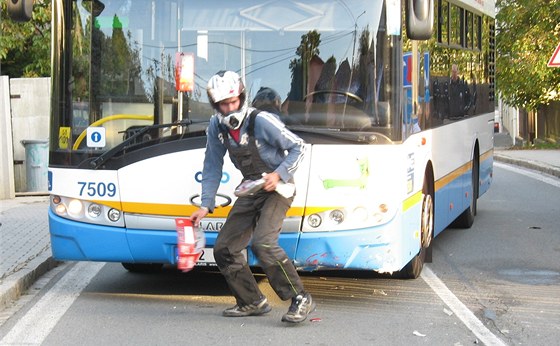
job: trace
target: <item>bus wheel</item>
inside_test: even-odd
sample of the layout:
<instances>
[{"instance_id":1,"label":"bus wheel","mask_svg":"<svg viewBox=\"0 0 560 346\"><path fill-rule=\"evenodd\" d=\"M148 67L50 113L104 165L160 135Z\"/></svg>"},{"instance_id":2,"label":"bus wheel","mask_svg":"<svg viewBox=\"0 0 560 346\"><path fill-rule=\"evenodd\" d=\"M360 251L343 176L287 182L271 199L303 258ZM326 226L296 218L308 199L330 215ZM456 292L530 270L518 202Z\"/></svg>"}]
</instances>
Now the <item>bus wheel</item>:
<instances>
[{"instance_id":1,"label":"bus wheel","mask_svg":"<svg viewBox=\"0 0 560 346\"><path fill-rule=\"evenodd\" d=\"M476 152L474 159L472 163L472 172L471 195L471 199L469 207L461 214L458 217L450 226L454 228L461 228L465 229L469 228L473 225L474 221L477 211L477 202L479 191L479 166L478 155Z\"/></svg>"},{"instance_id":2,"label":"bus wheel","mask_svg":"<svg viewBox=\"0 0 560 346\"><path fill-rule=\"evenodd\" d=\"M156 273L162 270L163 264L159 263L129 263L123 262L122 265L125 269L131 272L136 273Z\"/></svg>"},{"instance_id":3,"label":"bus wheel","mask_svg":"<svg viewBox=\"0 0 560 346\"><path fill-rule=\"evenodd\" d=\"M423 268L424 262L431 262L431 252L432 248L430 246L433 238L434 216L434 208L433 189L428 176L424 180L423 195L421 217L421 245L419 253L401 270L400 275L402 278L409 279L415 279L419 277Z\"/></svg>"},{"instance_id":4,"label":"bus wheel","mask_svg":"<svg viewBox=\"0 0 560 346\"><path fill-rule=\"evenodd\" d=\"M431 244L433 238L434 220L434 206L432 194L429 192L423 194L422 210L421 221L421 242L422 248L428 248Z\"/></svg>"},{"instance_id":5,"label":"bus wheel","mask_svg":"<svg viewBox=\"0 0 560 346\"><path fill-rule=\"evenodd\" d=\"M415 279L419 277L423 268L425 260L427 249L421 248L420 252L413 258L410 261L399 273L399 277L406 279Z\"/></svg>"}]
</instances>

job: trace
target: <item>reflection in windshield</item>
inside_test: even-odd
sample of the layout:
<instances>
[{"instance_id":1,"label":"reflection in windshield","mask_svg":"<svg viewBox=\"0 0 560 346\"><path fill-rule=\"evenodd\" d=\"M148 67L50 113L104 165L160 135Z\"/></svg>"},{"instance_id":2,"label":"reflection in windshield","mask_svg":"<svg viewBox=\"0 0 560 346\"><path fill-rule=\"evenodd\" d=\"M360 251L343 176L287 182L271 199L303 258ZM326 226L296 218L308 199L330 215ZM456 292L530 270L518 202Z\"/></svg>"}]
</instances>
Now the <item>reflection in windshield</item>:
<instances>
[{"instance_id":1,"label":"reflection in windshield","mask_svg":"<svg viewBox=\"0 0 560 346\"><path fill-rule=\"evenodd\" d=\"M92 151L79 136L84 132L84 123L106 127L107 147L95 149L101 151L111 149L143 127L154 124L174 123L186 119L198 121L208 120L213 112L207 101L206 88L207 80L217 71L227 69L239 72L245 80L249 102L261 88L272 89L279 97L279 115L290 126L349 131L375 131L393 138L401 132L392 128L398 89L391 86L399 80L400 61L388 47L400 43L398 37L387 34L386 27L401 27L398 17L388 24L382 1L309 1L304 3L289 1L165 1L131 0L103 1L104 7L101 12L92 8L96 1L77 0L74 7L72 77L68 82L71 86L73 107L81 110L64 111L55 124L72 127L70 143L73 150ZM191 92L176 91L175 58L177 52L192 54L194 58L194 84ZM149 140L177 134L177 129L157 128L149 134ZM205 124L197 124L187 130L204 130Z\"/></svg>"}]
</instances>

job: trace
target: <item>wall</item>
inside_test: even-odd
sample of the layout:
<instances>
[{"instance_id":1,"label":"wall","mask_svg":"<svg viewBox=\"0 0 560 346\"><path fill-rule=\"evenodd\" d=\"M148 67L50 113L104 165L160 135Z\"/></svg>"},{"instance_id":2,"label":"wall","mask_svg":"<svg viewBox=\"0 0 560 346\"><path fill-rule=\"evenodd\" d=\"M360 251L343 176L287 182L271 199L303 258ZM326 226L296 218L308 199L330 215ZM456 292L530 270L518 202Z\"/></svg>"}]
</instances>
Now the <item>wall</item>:
<instances>
[{"instance_id":1,"label":"wall","mask_svg":"<svg viewBox=\"0 0 560 346\"><path fill-rule=\"evenodd\" d=\"M12 131L10 105L10 97L9 78L6 76L0 76L0 200L5 199L10 199L15 197L13 158Z\"/></svg>"},{"instance_id":2,"label":"wall","mask_svg":"<svg viewBox=\"0 0 560 346\"><path fill-rule=\"evenodd\" d=\"M516 136L518 136L518 123L519 113L518 109L509 106L505 104L500 100L498 107L498 113L500 125L500 132L504 132L508 133L511 138L511 143L513 146Z\"/></svg>"},{"instance_id":3,"label":"wall","mask_svg":"<svg viewBox=\"0 0 560 346\"><path fill-rule=\"evenodd\" d=\"M0 199L14 198L14 193L25 192L27 188L25 170L25 147L21 144L21 140L47 140L49 136L50 90L50 78L25 78L9 79L2 75L0 90L0 120L0 134L2 149L0 153L0 169L1 178ZM13 167L12 172L8 169L3 167Z\"/></svg>"}]
</instances>

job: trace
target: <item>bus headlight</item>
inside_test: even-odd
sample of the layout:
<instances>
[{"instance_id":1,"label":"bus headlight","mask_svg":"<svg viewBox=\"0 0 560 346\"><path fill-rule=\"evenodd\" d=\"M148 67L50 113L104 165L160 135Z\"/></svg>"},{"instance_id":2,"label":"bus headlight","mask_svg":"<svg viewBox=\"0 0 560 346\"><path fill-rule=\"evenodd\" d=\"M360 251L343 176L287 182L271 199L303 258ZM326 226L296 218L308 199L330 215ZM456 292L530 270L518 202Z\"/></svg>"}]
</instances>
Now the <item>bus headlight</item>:
<instances>
[{"instance_id":1,"label":"bus headlight","mask_svg":"<svg viewBox=\"0 0 560 346\"><path fill-rule=\"evenodd\" d=\"M93 203L88 206L88 215L92 218L96 218L100 216L102 211L102 209L100 205Z\"/></svg>"},{"instance_id":2,"label":"bus headlight","mask_svg":"<svg viewBox=\"0 0 560 346\"><path fill-rule=\"evenodd\" d=\"M73 217L80 217L82 213L83 209L83 205L81 201L76 199L72 199L68 204L68 214Z\"/></svg>"},{"instance_id":3,"label":"bus headlight","mask_svg":"<svg viewBox=\"0 0 560 346\"><path fill-rule=\"evenodd\" d=\"M358 222L366 222L368 217L368 212L366 208L364 207L358 207L353 210L352 217L354 219Z\"/></svg>"},{"instance_id":4,"label":"bus headlight","mask_svg":"<svg viewBox=\"0 0 560 346\"><path fill-rule=\"evenodd\" d=\"M61 204L57 204L55 208L56 213L59 215L66 215L67 212L66 209L65 205Z\"/></svg>"},{"instance_id":5,"label":"bus headlight","mask_svg":"<svg viewBox=\"0 0 560 346\"><path fill-rule=\"evenodd\" d=\"M331 211L329 215L330 219L337 224L339 224L343 222L344 220L344 213L340 210L336 209L336 210Z\"/></svg>"},{"instance_id":6,"label":"bus headlight","mask_svg":"<svg viewBox=\"0 0 560 346\"><path fill-rule=\"evenodd\" d=\"M119 210L113 208L111 209L110 209L107 215L110 221L117 222L120 218L121 214Z\"/></svg>"},{"instance_id":7,"label":"bus headlight","mask_svg":"<svg viewBox=\"0 0 560 346\"><path fill-rule=\"evenodd\" d=\"M387 204L383 203L382 203L378 205L377 209L373 211L372 216L373 216L373 220L377 223L383 223L389 215L390 208Z\"/></svg>"},{"instance_id":8,"label":"bus headlight","mask_svg":"<svg viewBox=\"0 0 560 346\"><path fill-rule=\"evenodd\" d=\"M316 228L320 226L322 222L322 219L320 215L317 214L313 214L308 217L308 223L312 228Z\"/></svg>"},{"instance_id":9,"label":"bus headlight","mask_svg":"<svg viewBox=\"0 0 560 346\"><path fill-rule=\"evenodd\" d=\"M52 198L52 203L54 203L56 205L60 204L62 200L61 201L61 197L57 195L53 195Z\"/></svg>"},{"instance_id":10,"label":"bus headlight","mask_svg":"<svg viewBox=\"0 0 560 346\"><path fill-rule=\"evenodd\" d=\"M75 221L101 225L107 225L115 227L124 227L124 216L123 212L108 205L92 201L78 199L56 195L51 195L50 202L50 207L52 212L57 215L64 218Z\"/></svg>"},{"instance_id":11,"label":"bus headlight","mask_svg":"<svg viewBox=\"0 0 560 346\"><path fill-rule=\"evenodd\" d=\"M388 223L396 214L399 210L390 202L383 202L379 201L370 205L359 205L349 206L348 208L340 207L315 213L308 216L306 224L302 228L303 232L339 231L359 229L370 227L376 227Z\"/></svg>"}]
</instances>

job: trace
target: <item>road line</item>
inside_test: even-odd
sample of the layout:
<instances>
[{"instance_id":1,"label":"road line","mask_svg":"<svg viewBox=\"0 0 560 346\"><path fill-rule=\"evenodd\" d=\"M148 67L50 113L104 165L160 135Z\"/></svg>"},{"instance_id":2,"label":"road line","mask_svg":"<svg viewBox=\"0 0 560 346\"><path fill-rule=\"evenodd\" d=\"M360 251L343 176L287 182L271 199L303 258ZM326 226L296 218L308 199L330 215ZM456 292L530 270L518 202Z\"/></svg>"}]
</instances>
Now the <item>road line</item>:
<instances>
[{"instance_id":1,"label":"road line","mask_svg":"<svg viewBox=\"0 0 560 346\"><path fill-rule=\"evenodd\" d=\"M490 331L445 285L431 270L428 266L425 265L421 273L421 277L432 289L440 298L455 314L465 325L470 330L474 333L479 340L486 345L491 346L495 345L504 346L508 345Z\"/></svg>"},{"instance_id":2,"label":"road line","mask_svg":"<svg viewBox=\"0 0 560 346\"><path fill-rule=\"evenodd\" d=\"M500 163L498 162L494 162L494 165L500 168L524 175L526 176L554 186L560 188L560 180L556 178L545 173L540 172L536 172L530 169L526 168L522 168L515 166L507 164Z\"/></svg>"},{"instance_id":3,"label":"road line","mask_svg":"<svg viewBox=\"0 0 560 346\"><path fill-rule=\"evenodd\" d=\"M79 262L58 281L15 325L0 341L0 345L40 345L54 328L61 318L84 289L105 264L96 262Z\"/></svg>"}]
</instances>

